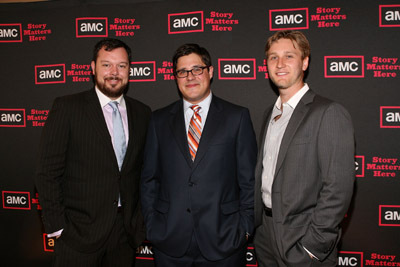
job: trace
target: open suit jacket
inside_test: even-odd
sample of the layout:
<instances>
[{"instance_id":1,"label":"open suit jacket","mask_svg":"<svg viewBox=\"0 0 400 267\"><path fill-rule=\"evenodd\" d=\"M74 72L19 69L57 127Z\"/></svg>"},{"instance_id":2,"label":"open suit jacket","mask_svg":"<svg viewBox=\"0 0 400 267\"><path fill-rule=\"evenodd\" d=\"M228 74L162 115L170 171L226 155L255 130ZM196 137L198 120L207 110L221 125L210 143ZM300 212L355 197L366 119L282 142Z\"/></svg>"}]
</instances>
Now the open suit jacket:
<instances>
[{"instance_id":1,"label":"open suit jacket","mask_svg":"<svg viewBox=\"0 0 400 267\"><path fill-rule=\"evenodd\" d=\"M119 171L117 160L113 148L112 142L96 92L92 89L83 93L57 98L54 103L42 133L36 178L36 184L39 194L40 204L43 208L42 218L47 233L52 233L64 228L61 237L67 244L79 251L86 252L92 252L99 248L106 240L112 228L117 215L118 197L120 193L123 210L124 225L127 232L130 244L135 248L144 240L143 220L140 207L139 184L143 158L143 151L146 133L151 112L147 106L129 97L125 96L129 128L129 142L121 171Z\"/></svg>"},{"instance_id":2,"label":"open suit jacket","mask_svg":"<svg viewBox=\"0 0 400 267\"><path fill-rule=\"evenodd\" d=\"M147 232L147 238L157 249L171 256L179 257L184 255L194 234L203 256L210 260L219 260L227 257L238 249L243 247L246 243L245 232L252 233L254 226L254 172L257 150L254 132L248 110L225 101L213 95L205 125L202 134L196 157L193 163L190 157L184 118L183 101L181 100L153 113L148 132L146 144L141 186L142 190L142 204Z\"/></svg>"},{"instance_id":3,"label":"open suit jacket","mask_svg":"<svg viewBox=\"0 0 400 267\"><path fill-rule=\"evenodd\" d=\"M312 262L303 246L321 261L328 259L335 262L337 258L336 246L341 234L339 223L344 217L351 200L355 175L354 154L354 139L353 128L350 116L346 110L340 105L317 95L309 89L299 102L294 111L284 134L279 151L272 190L272 201L273 225L277 238L277 246L281 256L288 266L311 266ZM255 222L257 226L261 224L263 205L261 194L261 179L264 144L272 109L266 114L263 127L256 171L255 202Z\"/></svg>"}]
</instances>

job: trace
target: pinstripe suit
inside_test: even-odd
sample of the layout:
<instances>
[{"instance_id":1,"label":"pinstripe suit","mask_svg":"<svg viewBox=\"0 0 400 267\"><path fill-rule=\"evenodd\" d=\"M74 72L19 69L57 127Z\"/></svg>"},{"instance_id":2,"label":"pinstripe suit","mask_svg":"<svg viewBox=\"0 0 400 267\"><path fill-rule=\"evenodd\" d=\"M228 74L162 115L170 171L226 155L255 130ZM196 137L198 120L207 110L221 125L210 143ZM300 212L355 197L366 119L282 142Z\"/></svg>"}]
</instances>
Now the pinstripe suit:
<instances>
[{"instance_id":1,"label":"pinstripe suit","mask_svg":"<svg viewBox=\"0 0 400 267\"><path fill-rule=\"evenodd\" d=\"M127 110L129 133L129 142L121 171L119 171L111 140L98 98L94 89L88 91L56 99L45 125L41 139L36 177L36 184L39 194L40 203L43 208L42 217L46 232L51 233L64 228L61 238L63 242L77 251L90 253L102 246L108 237L116 220L117 214L117 201L120 194L123 210L123 224L128 236L128 240L132 247L136 248L144 238L143 222L139 202L139 183L142 160L143 148L151 110L145 105L129 97L125 96Z\"/></svg>"},{"instance_id":2,"label":"pinstripe suit","mask_svg":"<svg viewBox=\"0 0 400 267\"><path fill-rule=\"evenodd\" d=\"M280 146L272 188L272 218L268 219L269 228L276 238L272 241L259 238L262 227L257 228L255 243L257 252L257 246L263 246L268 250L275 250L279 257L279 266L336 266L337 255L336 247L341 235L340 223L344 216L350 203L353 189L355 167L354 162L354 141L353 128L350 116L346 110L340 105L320 96L309 90L301 99L297 105L289 121ZM261 193L263 152L268 125L271 115L271 110L266 114L261 136L261 142L256 169L255 202L255 226L261 226L263 217L263 205ZM303 247L311 251L321 262L311 259ZM265 260L262 255L257 255L258 259ZM267 266L278 266L271 263ZM264 217L264 227L266 222Z\"/></svg>"}]
</instances>

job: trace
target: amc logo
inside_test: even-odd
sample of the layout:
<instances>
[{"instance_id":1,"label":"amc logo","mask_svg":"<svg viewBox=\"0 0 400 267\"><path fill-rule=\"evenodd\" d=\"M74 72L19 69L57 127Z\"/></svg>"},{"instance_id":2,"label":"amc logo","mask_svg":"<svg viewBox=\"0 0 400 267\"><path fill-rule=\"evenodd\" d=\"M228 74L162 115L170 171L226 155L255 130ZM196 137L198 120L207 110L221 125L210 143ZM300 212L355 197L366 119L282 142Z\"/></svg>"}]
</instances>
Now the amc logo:
<instances>
[{"instance_id":1,"label":"amc logo","mask_svg":"<svg viewBox=\"0 0 400 267\"><path fill-rule=\"evenodd\" d=\"M285 9L269 10L269 26L270 31L285 30L290 30L309 29L308 8L298 8L296 9Z\"/></svg>"},{"instance_id":2,"label":"amc logo","mask_svg":"<svg viewBox=\"0 0 400 267\"><path fill-rule=\"evenodd\" d=\"M255 59L218 59L218 74L220 80L252 80L256 79L256 63Z\"/></svg>"},{"instance_id":3,"label":"amc logo","mask_svg":"<svg viewBox=\"0 0 400 267\"><path fill-rule=\"evenodd\" d=\"M325 56L324 58L325 74L325 78L364 78L364 56Z\"/></svg>"},{"instance_id":4,"label":"amc logo","mask_svg":"<svg viewBox=\"0 0 400 267\"><path fill-rule=\"evenodd\" d=\"M149 241L145 240L136 250L136 259L145 260L154 260L153 254L152 247Z\"/></svg>"},{"instance_id":5,"label":"amc logo","mask_svg":"<svg viewBox=\"0 0 400 267\"><path fill-rule=\"evenodd\" d=\"M380 109L380 128L400 128L400 106L381 106Z\"/></svg>"},{"instance_id":6,"label":"amc logo","mask_svg":"<svg viewBox=\"0 0 400 267\"><path fill-rule=\"evenodd\" d=\"M22 42L22 33L21 35L22 29L22 25L20 24L0 24L0 43L3 42Z\"/></svg>"},{"instance_id":7,"label":"amc logo","mask_svg":"<svg viewBox=\"0 0 400 267\"><path fill-rule=\"evenodd\" d=\"M0 109L0 127L26 127L26 122L25 109Z\"/></svg>"},{"instance_id":8,"label":"amc logo","mask_svg":"<svg viewBox=\"0 0 400 267\"><path fill-rule=\"evenodd\" d=\"M46 84L61 83L65 83L65 64L56 64L52 65L41 65L35 66L35 84Z\"/></svg>"},{"instance_id":9,"label":"amc logo","mask_svg":"<svg viewBox=\"0 0 400 267\"><path fill-rule=\"evenodd\" d=\"M246 260L246 267L254 267L258 266L256 259L254 247L249 246L247 247Z\"/></svg>"},{"instance_id":10,"label":"amc logo","mask_svg":"<svg viewBox=\"0 0 400 267\"><path fill-rule=\"evenodd\" d=\"M338 261L338 265L336 266L344 266L359 267L363 267L363 252L357 252L343 251L339 251Z\"/></svg>"},{"instance_id":11,"label":"amc logo","mask_svg":"<svg viewBox=\"0 0 400 267\"><path fill-rule=\"evenodd\" d=\"M44 251L49 252L54 252L55 241L55 237L50 237L52 238L47 237L47 234L45 233L44 232L43 237Z\"/></svg>"},{"instance_id":12,"label":"amc logo","mask_svg":"<svg viewBox=\"0 0 400 267\"><path fill-rule=\"evenodd\" d=\"M379 8L379 26L382 27L400 27L400 5L380 5Z\"/></svg>"},{"instance_id":13,"label":"amc logo","mask_svg":"<svg viewBox=\"0 0 400 267\"><path fill-rule=\"evenodd\" d=\"M3 209L16 209L29 210L31 209L30 198L30 193L28 192L20 192L8 191L4 191L2 192L3 204Z\"/></svg>"},{"instance_id":14,"label":"amc logo","mask_svg":"<svg viewBox=\"0 0 400 267\"><path fill-rule=\"evenodd\" d=\"M379 205L379 226L400 226L400 205Z\"/></svg>"},{"instance_id":15,"label":"amc logo","mask_svg":"<svg viewBox=\"0 0 400 267\"><path fill-rule=\"evenodd\" d=\"M77 38L88 37L107 37L108 35L108 18L104 17L96 18L91 18L87 17L85 18L76 18L76 36Z\"/></svg>"},{"instance_id":16,"label":"amc logo","mask_svg":"<svg viewBox=\"0 0 400 267\"><path fill-rule=\"evenodd\" d=\"M355 165L356 177L364 177L365 175L365 156L356 155L355 158Z\"/></svg>"},{"instance_id":17,"label":"amc logo","mask_svg":"<svg viewBox=\"0 0 400 267\"><path fill-rule=\"evenodd\" d=\"M130 82L143 82L156 81L155 66L156 62L154 61L144 61L142 62L131 62L130 71Z\"/></svg>"},{"instance_id":18,"label":"amc logo","mask_svg":"<svg viewBox=\"0 0 400 267\"><path fill-rule=\"evenodd\" d=\"M196 32L203 32L204 30L203 15L203 11L198 11L194 12L180 13L172 14L168 14L168 33L171 34L187 33Z\"/></svg>"}]
</instances>

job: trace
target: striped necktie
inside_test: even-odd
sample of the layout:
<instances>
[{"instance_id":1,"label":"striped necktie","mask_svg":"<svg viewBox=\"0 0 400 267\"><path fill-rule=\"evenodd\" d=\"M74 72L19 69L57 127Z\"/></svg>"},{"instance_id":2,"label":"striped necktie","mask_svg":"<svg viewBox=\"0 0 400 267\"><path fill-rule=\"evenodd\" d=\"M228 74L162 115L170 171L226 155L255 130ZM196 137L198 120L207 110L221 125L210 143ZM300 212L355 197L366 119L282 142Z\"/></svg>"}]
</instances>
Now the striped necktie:
<instances>
[{"instance_id":1,"label":"striped necktie","mask_svg":"<svg viewBox=\"0 0 400 267\"><path fill-rule=\"evenodd\" d=\"M194 112L194 113L190 121L188 132L188 140L189 150L191 155L192 161L194 161L198 147L200 140L202 128L202 122L201 117L199 114L201 107L197 105L194 105L190 107Z\"/></svg>"}]
</instances>

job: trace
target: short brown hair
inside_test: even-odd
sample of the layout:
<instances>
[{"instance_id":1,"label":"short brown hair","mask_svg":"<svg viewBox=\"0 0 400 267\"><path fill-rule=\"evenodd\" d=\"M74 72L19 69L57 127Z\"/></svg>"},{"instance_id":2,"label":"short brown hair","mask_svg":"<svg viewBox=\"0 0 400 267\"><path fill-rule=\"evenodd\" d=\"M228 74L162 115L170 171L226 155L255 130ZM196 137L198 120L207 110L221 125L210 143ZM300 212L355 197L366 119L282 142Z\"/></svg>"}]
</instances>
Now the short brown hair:
<instances>
[{"instance_id":1,"label":"short brown hair","mask_svg":"<svg viewBox=\"0 0 400 267\"><path fill-rule=\"evenodd\" d=\"M267 55L268 52L273 43L281 39L288 39L297 44L302 54L302 59L304 59L310 56L310 46L309 42L303 33L299 31L283 30L285 31L277 31L275 34L268 38L265 48L265 54Z\"/></svg>"}]
</instances>

